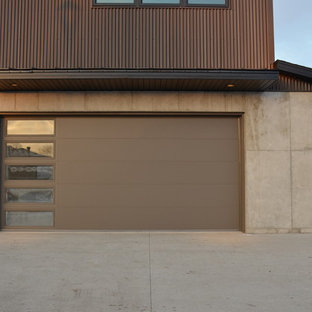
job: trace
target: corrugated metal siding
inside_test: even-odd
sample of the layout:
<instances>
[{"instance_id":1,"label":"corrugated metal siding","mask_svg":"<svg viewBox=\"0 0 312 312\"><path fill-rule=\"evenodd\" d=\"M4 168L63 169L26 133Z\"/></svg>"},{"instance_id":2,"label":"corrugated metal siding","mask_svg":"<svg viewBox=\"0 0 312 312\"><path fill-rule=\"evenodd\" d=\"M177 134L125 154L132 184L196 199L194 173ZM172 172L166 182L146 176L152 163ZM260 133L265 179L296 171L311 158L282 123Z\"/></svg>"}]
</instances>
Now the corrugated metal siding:
<instances>
[{"instance_id":1,"label":"corrugated metal siding","mask_svg":"<svg viewBox=\"0 0 312 312\"><path fill-rule=\"evenodd\" d=\"M281 74L280 73L279 81L274 84L273 85L271 89L270 87L270 91L274 91L297 92L312 92L312 83L310 82L304 81L304 80Z\"/></svg>"},{"instance_id":2,"label":"corrugated metal siding","mask_svg":"<svg viewBox=\"0 0 312 312\"><path fill-rule=\"evenodd\" d=\"M204 8L118 8L92 7L92 0L0 0L0 68L22 69L89 68L149 68L244 69L262 69L269 68L274 59L272 0L230 0L230 9Z\"/></svg>"}]
</instances>

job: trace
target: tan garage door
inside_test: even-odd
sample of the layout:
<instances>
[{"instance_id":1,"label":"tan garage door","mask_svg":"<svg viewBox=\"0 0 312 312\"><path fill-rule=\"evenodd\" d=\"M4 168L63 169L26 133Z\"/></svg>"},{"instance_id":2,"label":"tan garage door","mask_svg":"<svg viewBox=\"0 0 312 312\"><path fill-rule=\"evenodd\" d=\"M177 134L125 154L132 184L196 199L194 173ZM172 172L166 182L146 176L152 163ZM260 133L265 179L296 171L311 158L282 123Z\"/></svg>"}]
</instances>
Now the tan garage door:
<instances>
[{"instance_id":1,"label":"tan garage door","mask_svg":"<svg viewBox=\"0 0 312 312\"><path fill-rule=\"evenodd\" d=\"M45 181L46 193L40 195L49 197L49 190L53 192L53 203L44 203L38 209L54 213L54 227L60 229L169 230L200 229L239 229L240 186L238 118L204 117L155 117L124 117L60 117L55 119L55 137L49 139L55 143L55 157L50 162L45 159L45 165L55 165L54 182ZM11 181L9 197L16 191L21 184ZM41 187L36 180L32 186L37 192ZM17 210L24 210L16 208L17 204L7 203L8 207ZM14 213L9 220L14 220ZM32 215L40 219L40 215ZM36 139L43 141L42 137Z\"/></svg>"}]
</instances>

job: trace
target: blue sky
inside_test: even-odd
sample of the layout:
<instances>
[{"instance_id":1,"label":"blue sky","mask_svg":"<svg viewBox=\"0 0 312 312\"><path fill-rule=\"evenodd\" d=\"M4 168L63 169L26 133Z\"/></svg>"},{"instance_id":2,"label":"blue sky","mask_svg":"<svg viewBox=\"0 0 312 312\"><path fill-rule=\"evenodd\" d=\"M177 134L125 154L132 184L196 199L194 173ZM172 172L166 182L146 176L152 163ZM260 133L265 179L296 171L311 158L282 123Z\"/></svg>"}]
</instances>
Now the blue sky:
<instances>
[{"instance_id":1,"label":"blue sky","mask_svg":"<svg viewBox=\"0 0 312 312\"><path fill-rule=\"evenodd\" d=\"M312 67L312 0L274 0L275 30L275 58L280 59L305 66Z\"/></svg>"}]
</instances>

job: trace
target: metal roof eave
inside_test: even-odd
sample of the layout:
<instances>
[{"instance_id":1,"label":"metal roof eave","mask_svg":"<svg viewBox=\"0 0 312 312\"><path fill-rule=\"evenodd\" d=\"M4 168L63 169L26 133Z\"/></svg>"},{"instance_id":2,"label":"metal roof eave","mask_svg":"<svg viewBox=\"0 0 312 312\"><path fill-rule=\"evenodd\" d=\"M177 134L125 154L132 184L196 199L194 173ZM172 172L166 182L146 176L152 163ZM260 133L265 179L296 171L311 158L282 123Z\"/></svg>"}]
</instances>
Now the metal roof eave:
<instances>
[{"instance_id":1,"label":"metal roof eave","mask_svg":"<svg viewBox=\"0 0 312 312\"><path fill-rule=\"evenodd\" d=\"M0 91L71 91L116 90L140 91L145 90L168 90L221 91L229 91L227 84L233 84L237 87L230 90L237 91L264 91L280 78L278 70L52 70L41 71L37 70L20 71L12 70L0 71Z\"/></svg>"},{"instance_id":2,"label":"metal roof eave","mask_svg":"<svg viewBox=\"0 0 312 312\"><path fill-rule=\"evenodd\" d=\"M312 68L307 67L295 64L280 60L277 60L274 64L274 68L280 72L294 77L299 78L308 82L312 82Z\"/></svg>"},{"instance_id":3,"label":"metal roof eave","mask_svg":"<svg viewBox=\"0 0 312 312\"><path fill-rule=\"evenodd\" d=\"M36 80L45 79L57 79L61 80L68 79L202 79L225 80L231 79L242 80L250 80L248 79L257 80L261 79L272 80L278 80L278 70L103 70L105 71L97 70L58 70L50 71L52 70L40 71L35 70L25 71L26 70L20 71L13 70L6 71L0 70L0 80L25 79L27 80L32 79Z\"/></svg>"}]
</instances>

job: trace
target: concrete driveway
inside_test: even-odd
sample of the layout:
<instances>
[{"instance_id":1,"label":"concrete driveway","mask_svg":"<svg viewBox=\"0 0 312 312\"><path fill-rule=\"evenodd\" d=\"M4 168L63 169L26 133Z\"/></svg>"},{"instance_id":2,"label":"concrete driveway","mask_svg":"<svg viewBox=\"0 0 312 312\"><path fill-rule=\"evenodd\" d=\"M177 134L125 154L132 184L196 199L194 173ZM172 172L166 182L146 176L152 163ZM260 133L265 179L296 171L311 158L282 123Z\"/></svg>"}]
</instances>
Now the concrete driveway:
<instances>
[{"instance_id":1,"label":"concrete driveway","mask_svg":"<svg viewBox=\"0 0 312 312\"><path fill-rule=\"evenodd\" d=\"M0 232L0 312L113 312L119 311L140 312L148 311L159 312L239 312L258 311L308 312L312 312L312 235L247 235L236 232L221 233L177 232L168 233L152 232L131 233L121 232L53 232L42 233L18 232Z\"/></svg>"}]
</instances>

